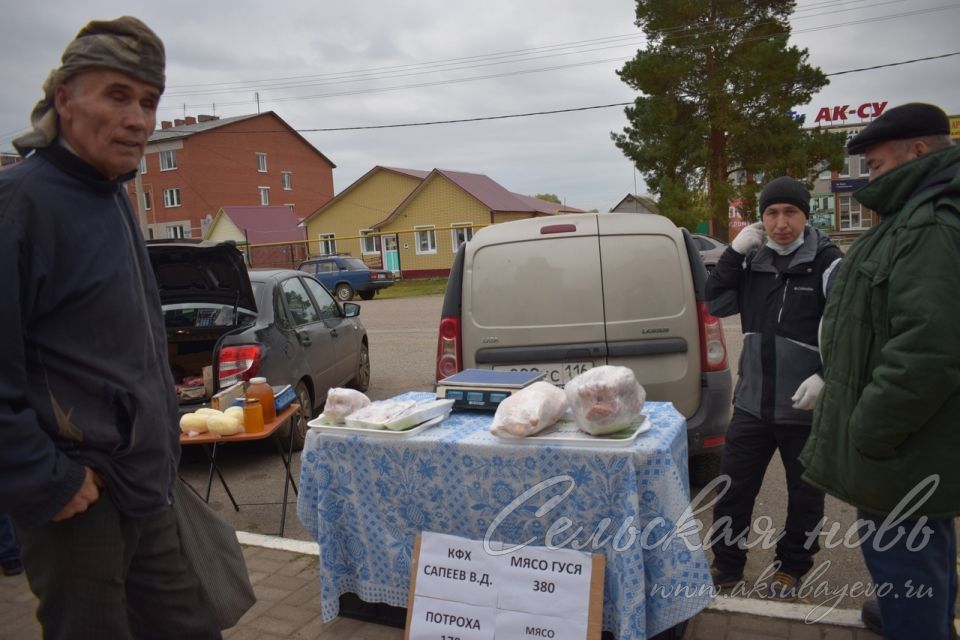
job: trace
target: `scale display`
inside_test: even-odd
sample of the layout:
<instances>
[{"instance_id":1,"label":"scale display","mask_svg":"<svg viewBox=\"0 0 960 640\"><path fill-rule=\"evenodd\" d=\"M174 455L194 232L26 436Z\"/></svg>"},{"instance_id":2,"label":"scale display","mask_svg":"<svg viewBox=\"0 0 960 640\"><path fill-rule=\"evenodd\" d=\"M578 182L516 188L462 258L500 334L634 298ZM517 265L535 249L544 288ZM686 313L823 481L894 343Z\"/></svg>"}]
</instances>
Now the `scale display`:
<instances>
[{"instance_id":1,"label":"scale display","mask_svg":"<svg viewBox=\"0 0 960 640\"><path fill-rule=\"evenodd\" d=\"M454 399L453 409L495 410L499 404L513 393L545 377L545 372L529 371L505 371L481 369L467 369L437 382L436 395L438 399Z\"/></svg>"}]
</instances>

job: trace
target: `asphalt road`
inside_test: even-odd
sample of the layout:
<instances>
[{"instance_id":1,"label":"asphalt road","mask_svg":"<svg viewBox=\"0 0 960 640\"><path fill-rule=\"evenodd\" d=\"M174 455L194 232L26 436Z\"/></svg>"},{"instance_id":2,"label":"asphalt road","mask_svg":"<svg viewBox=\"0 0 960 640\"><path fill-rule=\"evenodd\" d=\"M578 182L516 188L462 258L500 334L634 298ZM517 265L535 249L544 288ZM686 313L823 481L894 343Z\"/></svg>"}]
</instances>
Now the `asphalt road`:
<instances>
[{"instance_id":1,"label":"asphalt road","mask_svg":"<svg viewBox=\"0 0 960 640\"><path fill-rule=\"evenodd\" d=\"M360 317L367 329L370 343L372 378L368 395L375 400L414 390L432 391L437 328L442 296L363 301ZM210 504L239 530L268 534L278 533L283 467L271 443L254 443L221 447L217 459L235 496L241 504L240 512L234 511L224 491L214 477ZM834 545L822 549L815 559L815 577L807 580L810 591L804 600L858 610L865 597L861 591L872 584L859 551L842 543L843 536L852 526L856 517L854 508L827 496L826 505L827 529L837 529ZM776 455L769 468L754 510L754 523L762 525L766 516L774 532L766 538L771 539L781 530L785 519L787 496L782 465ZM199 447L186 447L180 472L192 485L202 490L206 483L207 463ZM759 544L750 551L746 575L749 588L766 571L768 578L773 572L767 568L774 560L773 544ZM742 341L737 317L724 321L731 364L736 368ZM295 498L291 491L284 536L304 540L311 538L297 520ZM695 509L703 507L697 515L705 530L711 523L710 494L698 496L699 488L693 487ZM294 462L294 477L299 479L299 454ZM754 533L749 540L756 542L763 539Z\"/></svg>"}]
</instances>

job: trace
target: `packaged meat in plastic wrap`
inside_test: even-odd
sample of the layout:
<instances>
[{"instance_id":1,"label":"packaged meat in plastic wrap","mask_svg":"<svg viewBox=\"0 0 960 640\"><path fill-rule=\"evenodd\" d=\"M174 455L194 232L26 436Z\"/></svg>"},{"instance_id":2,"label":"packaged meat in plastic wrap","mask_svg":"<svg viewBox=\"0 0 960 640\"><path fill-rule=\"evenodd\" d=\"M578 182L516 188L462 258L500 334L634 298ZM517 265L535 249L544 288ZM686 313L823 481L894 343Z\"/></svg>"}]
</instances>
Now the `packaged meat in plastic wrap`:
<instances>
[{"instance_id":1,"label":"packaged meat in plastic wrap","mask_svg":"<svg viewBox=\"0 0 960 640\"><path fill-rule=\"evenodd\" d=\"M624 429L640 419L645 399L645 391L636 379L632 370L626 367L605 365L593 368L577 376L565 385L565 390L571 411L575 421L580 429L592 435L600 435L612 433Z\"/></svg>"},{"instance_id":2,"label":"packaged meat in plastic wrap","mask_svg":"<svg viewBox=\"0 0 960 640\"><path fill-rule=\"evenodd\" d=\"M346 417L352 413L369 405L371 400L363 393L354 389L340 388L331 388L328 392L326 401L323 413L327 421L335 423L338 422L343 422Z\"/></svg>"},{"instance_id":3,"label":"packaged meat in plastic wrap","mask_svg":"<svg viewBox=\"0 0 960 640\"><path fill-rule=\"evenodd\" d=\"M491 432L498 436L522 437L534 434L556 423L563 415L567 408L567 400L564 391L545 381L538 381L514 393L500 403L497 407L491 427Z\"/></svg>"}]
</instances>

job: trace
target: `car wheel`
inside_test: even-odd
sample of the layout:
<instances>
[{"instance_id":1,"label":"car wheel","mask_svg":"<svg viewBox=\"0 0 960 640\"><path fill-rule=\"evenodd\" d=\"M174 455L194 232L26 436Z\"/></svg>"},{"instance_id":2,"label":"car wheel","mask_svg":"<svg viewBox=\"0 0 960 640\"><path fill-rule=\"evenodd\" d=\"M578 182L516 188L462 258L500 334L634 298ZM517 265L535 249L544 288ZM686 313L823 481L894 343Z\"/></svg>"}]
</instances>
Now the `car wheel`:
<instances>
[{"instance_id":1,"label":"car wheel","mask_svg":"<svg viewBox=\"0 0 960 640\"><path fill-rule=\"evenodd\" d=\"M349 387L364 392L368 389L370 380L370 371L369 350L366 342L362 342L359 354L359 363L356 376L348 384Z\"/></svg>"},{"instance_id":2,"label":"car wheel","mask_svg":"<svg viewBox=\"0 0 960 640\"><path fill-rule=\"evenodd\" d=\"M352 300L354 293L353 289L350 285L345 283L341 283L335 287L335 294L338 300L342 302L346 302Z\"/></svg>"},{"instance_id":3,"label":"car wheel","mask_svg":"<svg viewBox=\"0 0 960 640\"><path fill-rule=\"evenodd\" d=\"M722 455L718 453L716 454L703 454L692 457L689 461L689 477L691 486L702 487L706 485L720 474L721 461Z\"/></svg>"},{"instance_id":4,"label":"car wheel","mask_svg":"<svg viewBox=\"0 0 960 640\"><path fill-rule=\"evenodd\" d=\"M359 292L359 295L362 300L370 300L374 298L375 294L375 290L370 291L363 291Z\"/></svg>"},{"instance_id":5,"label":"car wheel","mask_svg":"<svg viewBox=\"0 0 960 640\"><path fill-rule=\"evenodd\" d=\"M295 452L303 449L309 421L313 418L313 405L310 393L303 381L297 383L296 388L297 402L301 407L290 419L288 425L279 435L281 442L285 448L289 448L292 440L292 447Z\"/></svg>"}]
</instances>

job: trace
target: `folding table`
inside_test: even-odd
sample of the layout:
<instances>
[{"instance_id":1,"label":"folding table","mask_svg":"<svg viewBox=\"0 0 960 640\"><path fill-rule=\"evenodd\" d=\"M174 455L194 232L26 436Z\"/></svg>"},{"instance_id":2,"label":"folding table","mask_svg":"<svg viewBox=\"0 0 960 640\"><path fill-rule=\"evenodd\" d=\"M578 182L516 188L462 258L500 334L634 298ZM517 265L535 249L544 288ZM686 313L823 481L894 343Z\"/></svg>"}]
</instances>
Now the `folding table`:
<instances>
[{"instance_id":1,"label":"folding table","mask_svg":"<svg viewBox=\"0 0 960 640\"><path fill-rule=\"evenodd\" d=\"M235 510L239 512L239 505L235 499L216 461L218 446L234 443L257 441L269 438L273 441L284 465L284 485L279 530L279 536L284 534L288 489L292 486L296 496L298 490L290 469L293 451L293 438L290 438L289 446L285 450L276 432L298 412L301 405L294 403L278 413L275 419L265 424L263 431L254 433L242 432L228 436L222 436L207 432L192 436L182 433L180 437L180 446L193 445L201 445L209 461L209 470L204 500L208 502L214 473L217 475Z\"/></svg>"}]
</instances>

